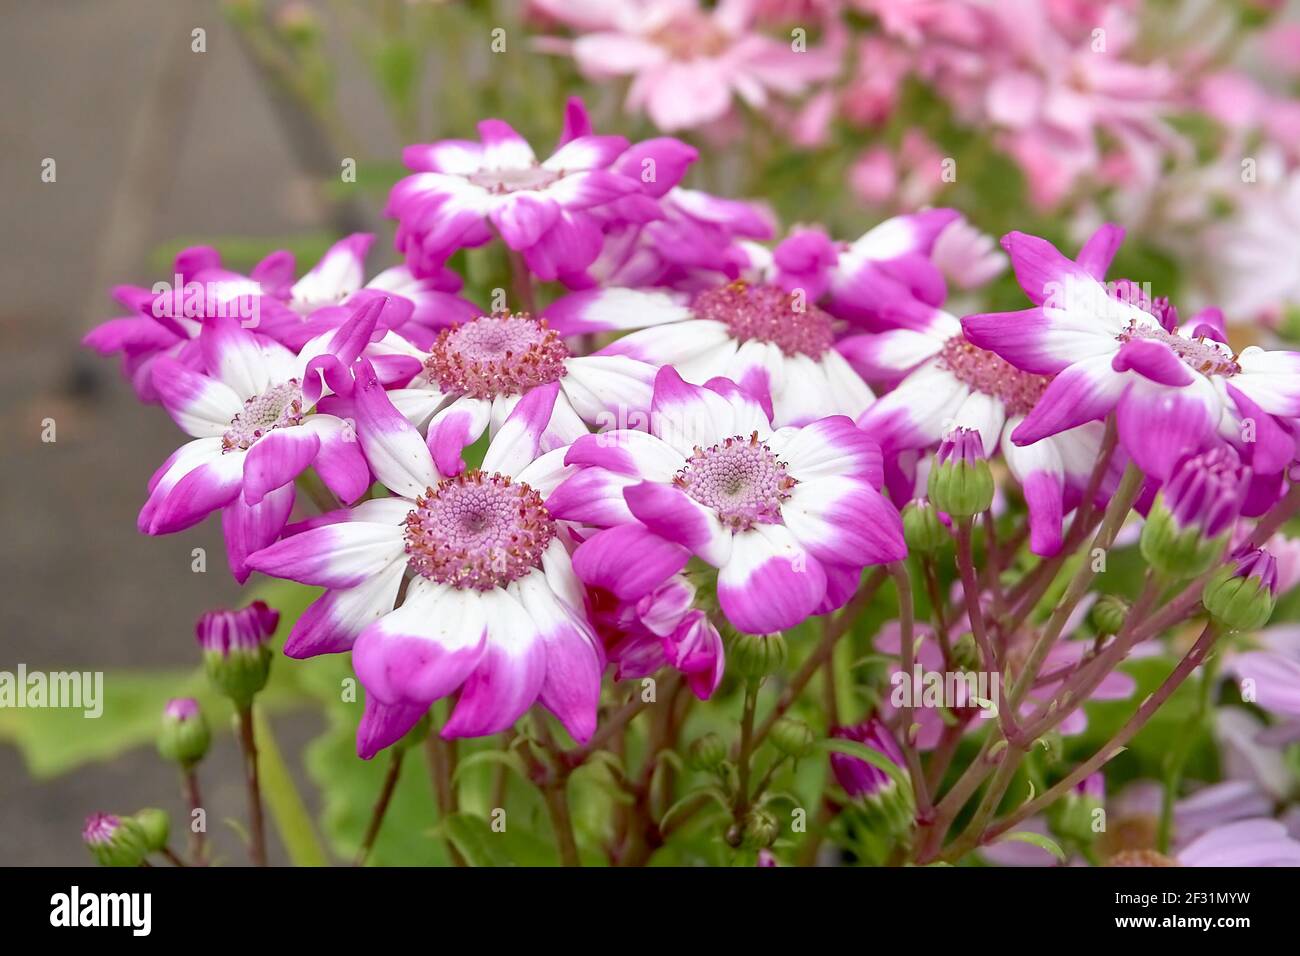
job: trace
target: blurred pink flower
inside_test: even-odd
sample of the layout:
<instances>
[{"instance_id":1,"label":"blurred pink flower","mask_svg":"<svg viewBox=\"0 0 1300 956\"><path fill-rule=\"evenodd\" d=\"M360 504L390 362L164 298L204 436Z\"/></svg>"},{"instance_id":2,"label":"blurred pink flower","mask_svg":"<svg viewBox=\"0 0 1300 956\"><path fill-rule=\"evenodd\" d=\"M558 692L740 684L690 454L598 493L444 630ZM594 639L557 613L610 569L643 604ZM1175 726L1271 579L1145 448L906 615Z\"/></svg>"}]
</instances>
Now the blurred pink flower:
<instances>
[{"instance_id":1,"label":"blurred pink flower","mask_svg":"<svg viewBox=\"0 0 1300 956\"><path fill-rule=\"evenodd\" d=\"M702 9L697 0L552 0L532 0L533 7L582 33L573 41L542 37L538 44L541 49L571 55L584 75L593 80L627 75L634 76L626 104L631 111L644 110L658 127L664 131L703 126L727 116L736 97L757 110L768 105L771 94L798 96L814 84L832 78L840 68L839 44L833 40L818 48L799 48L796 39L777 39L755 32L757 0L724 0L711 10Z\"/></svg>"}]
</instances>

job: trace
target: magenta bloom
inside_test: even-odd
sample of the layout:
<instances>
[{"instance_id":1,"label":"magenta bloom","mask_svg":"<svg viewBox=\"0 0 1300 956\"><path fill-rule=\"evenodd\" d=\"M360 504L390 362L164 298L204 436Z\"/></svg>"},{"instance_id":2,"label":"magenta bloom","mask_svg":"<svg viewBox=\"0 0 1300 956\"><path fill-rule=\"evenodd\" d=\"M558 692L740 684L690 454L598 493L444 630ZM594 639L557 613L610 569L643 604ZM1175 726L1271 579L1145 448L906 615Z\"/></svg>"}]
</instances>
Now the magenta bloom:
<instances>
[{"instance_id":1,"label":"magenta bloom","mask_svg":"<svg viewBox=\"0 0 1300 956\"><path fill-rule=\"evenodd\" d=\"M817 306L772 285L752 285L742 282L708 289L696 295L688 305L667 292L618 288L593 289L564 296L547 309L551 323L563 334L636 329L603 349L602 356L621 356L657 366L673 365L687 381L702 383L716 377L729 378L770 404L771 417L776 425L802 425L830 415L858 415L874 400L871 391L835 347L833 318Z\"/></svg>"},{"instance_id":2,"label":"magenta bloom","mask_svg":"<svg viewBox=\"0 0 1300 956\"><path fill-rule=\"evenodd\" d=\"M358 439L375 474L394 497L372 499L313 521L304 529L249 557L249 565L265 573L328 589L298 620L284 647L287 655L300 658L353 649L353 665L367 692L364 716L358 731L358 753L367 758L401 738L436 700L460 688L459 700L441 732L445 737L489 735L510 727L535 701L552 710L576 739L586 740L594 730L603 660L565 544L568 529L549 508L548 495L564 473L562 450L538 458L538 448L558 390L555 385L535 390L517 404L487 450L481 468L448 477L440 473L421 435L392 405L371 367L363 359L354 398ZM409 585L398 604L400 585L409 574Z\"/></svg>"},{"instance_id":3,"label":"magenta bloom","mask_svg":"<svg viewBox=\"0 0 1300 956\"><path fill-rule=\"evenodd\" d=\"M164 717L179 721L184 721L193 719L199 716L200 712L198 701L192 698L173 698L168 701L164 709ZM272 633L275 627L272 626Z\"/></svg>"},{"instance_id":4,"label":"magenta bloom","mask_svg":"<svg viewBox=\"0 0 1300 956\"><path fill-rule=\"evenodd\" d=\"M297 356L279 344L243 328L232 318L218 318L206 322L196 340L202 367L196 371L171 358L158 358L153 367L154 384L169 415L195 439L180 448L156 471L149 484L149 497L138 518L139 531L152 535L173 533L197 524L211 512L220 509L231 571L241 583L249 574L246 555L275 541L286 522L294 502L294 479L313 465L327 486L346 503L356 500L370 485L370 473L350 426L338 417L312 410L323 388L316 368L322 368L331 387L350 390L351 377L345 370L365 344L383 304L377 300L359 309L355 322L313 341Z\"/></svg>"},{"instance_id":5,"label":"magenta bloom","mask_svg":"<svg viewBox=\"0 0 1300 956\"><path fill-rule=\"evenodd\" d=\"M449 140L405 147L402 160L415 173L397 183L390 194L387 213L399 221L395 241L413 272L422 276L438 272L449 255L461 248L483 245L497 232L510 248L522 253L530 269L545 281L582 273L601 254L604 220L595 216L595 209L635 196L645 201L634 206L642 219L656 216L651 196L674 186L696 153L676 140L659 140L637 146L637 169L623 172L611 168L630 148L623 137L592 135L586 114L579 100L570 100L564 135L555 153L540 163L528 143L504 121L493 119L479 123L480 142Z\"/></svg>"},{"instance_id":6,"label":"magenta bloom","mask_svg":"<svg viewBox=\"0 0 1300 956\"><path fill-rule=\"evenodd\" d=\"M810 615L839 608L856 589L862 566L900 560L906 553L899 514L880 494L883 472L879 448L845 417L826 417L800 428L774 429L760 403L729 380L715 379L705 387L687 384L673 367L664 367L656 377L649 433L624 429L580 437L567 451L566 463L585 467L554 490L549 505L557 516L609 529L583 543L575 560L587 583L613 591L627 569L626 555L636 548L638 571L657 583L683 568L691 554L719 569L718 596L723 612L737 629L762 635L794 626Z\"/></svg>"},{"instance_id":7,"label":"magenta bloom","mask_svg":"<svg viewBox=\"0 0 1300 956\"><path fill-rule=\"evenodd\" d=\"M120 818L112 814L99 812L89 815L86 819L83 827L82 836L84 842L92 848L106 846L111 842L121 824Z\"/></svg>"},{"instance_id":8,"label":"magenta bloom","mask_svg":"<svg viewBox=\"0 0 1300 956\"><path fill-rule=\"evenodd\" d=\"M1290 436L1272 416L1300 415L1300 354L1250 347L1237 354L1225 343L1219 316L1205 315L1180 327L1168 325L1173 313L1141 296L1115 295L1103 283L1104 274L1122 238L1122 229L1108 225L1096 231L1074 262L1044 240L1013 231L1003 239L1020 285L1035 306L1024 311L967 316L962 323L967 338L975 345L994 352L1024 372L1055 377L1011 436L1015 444L1024 446L1115 412L1122 445L1144 471L1163 480L1182 456L1227 440L1249 455L1258 474L1278 473L1294 452ZM1254 442L1244 442L1242 422L1249 417L1254 423Z\"/></svg>"}]
</instances>

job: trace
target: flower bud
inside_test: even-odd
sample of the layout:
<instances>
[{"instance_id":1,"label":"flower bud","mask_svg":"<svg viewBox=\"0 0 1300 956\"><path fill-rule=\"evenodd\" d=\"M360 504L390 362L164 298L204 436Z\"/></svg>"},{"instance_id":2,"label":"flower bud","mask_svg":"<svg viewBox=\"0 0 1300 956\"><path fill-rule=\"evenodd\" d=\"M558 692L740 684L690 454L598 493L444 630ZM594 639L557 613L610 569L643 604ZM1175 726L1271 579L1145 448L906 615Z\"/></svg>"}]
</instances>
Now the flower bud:
<instances>
[{"instance_id":1,"label":"flower bud","mask_svg":"<svg viewBox=\"0 0 1300 956\"><path fill-rule=\"evenodd\" d=\"M133 819L140 829L144 839L146 848L150 852L161 851L167 844L170 827L169 815L163 810L155 808L146 808L136 813Z\"/></svg>"},{"instance_id":2,"label":"flower bud","mask_svg":"<svg viewBox=\"0 0 1300 956\"><path fill-rule=\"evenodd\" d=\"M730 653L739 673L746 678L759 679L778 672L784 665L788 656L786 641L780 632L766 635L738 634L733 643Z\"/></svg>"},{"instance_id":3,"label":"flower bud","mask_svg":"<svg viewBox=\"0 0 1300 956\"><path fill-rule=\"evenodd\" d=\"M208 752L211 737L209 726L196 700L189 698L176 698L168 701L164 709L157 745L160 753L164 758L178 763L187 768L199 762Z\"/></svg>"},{"instance_id":4,"label":"flower bud","mask_svg":"<svg viewBox=\"0 0 1300 956\"><path fill-rule=\"evenodd\" d=\"M900 787L897 780L882 769L857 757L833 751L830 756L832 771L840 785L851 798L857 798L866 812L872 826L892 835L902 833L910 826L915 810L911 786ZM830 736L857 741L888 758L907 776L903 754L889 729L875 716L856 726L834 728Z\"/></svg>"},{"instance_id":5,"label":"flower bud","mask_svg":"<svg viewBox=\"0 0 1300 956\"><path fill-rule=\"evenodd\" d=\"M201 617L196 626L196 637L203 651L206 671L213 685L240 708L247 707L267 682L272 654L268 641L278 625L279 613L260 601L242 609L210 611Z\"/></svg>"},{"instance_id":6,"label":"flower bud","mask_svg":"<svg viewBox=\"0 0 1300 956\"><path fill-rule=\"evenodd\" d=\"M1098 816L1097 811L1104 807L1104 779L1101 773L1095 772L1084 779L1053 805L1048 815L1052 830L1058 834L1084 844L1092 842L1099 832L1095 825Z\"/></svg>"},{"instance_id":7,"label":"flower bud","mask_svg":"<svg viewBox=\"0 0 1300 956\"><path fill-rule=\"evenodd\" d=\"M661 639L664 655L668 663L683 674L688 685L698 699L707 700L720 684L725 668L725 652L721 636L705 612L692 609L684 615L675 629Z\"/></svg>"},{"instance_id":8,"label":"flower bud","mask_svg":"<svg viewBox=\"0 0 1300 956\"><path fill-rule=\"evenodd\" d=\"M760 808L753 808L745 817L742 837L743 841L742 845L751 849L760 849L770 847L776 840L780 834L780 825L776 818L767 810Z\"/></svg>"},{"instance_id":9,"label":"flower bud","mask_svg":"<svg viewBox=\"0 0 1300 956\"><path fill-rule=\"evenodd\" d=\"M939 446L928 480L928 493L930 501L935 508L955 518L967 518L987 510L992 502L994 491L993 477L984 452L982 440L978 431L958 426L949 433Z\"/></svg>"},{"instance_id":10,"label":"flower bud","mask_svg":"<svg viewBox=\"0 0 1300 956\"><path fill-rule=\"evenodd\" d=\"M83 840L99 865L113 867L137 867L144 861L148 852L147 838L136 820L103 813L95 813L88 817L83 828Z\"/></svg>"},{"instance_id":11,"label":"flower bud","mask_svg":"<svg viewBox=\"0 0 1300 956\"><path fill-rule=\"evenodd\" d=\"M967 631L959 637L952 647L953 664L955 669L962 671L978 671L983 665L983 659L972 631Z\"/></svg>"},{"instance_id":12,"label":"flower bud","mask_svg":"<svg viewBox=\"0 0 1300 956\"><path fill-rule=\"evenodd\" d=\"M1250 474L1231 447L1225 445L1185 459L1176 466L1169 480L1156 497L1142 531L1139 544L1142 555L1152 567L1176 579L1195 577L1209 569L1220 558L1240 509L1242 499Z\"/></svg>"},{"instance_id":13,"label":"flower bud","mask_svg":"<svg viewBox=\"0 0 1300 956\"><path fill-rule=\"evenodd\" d=\"M1276 558L1266 550L1246 548L1236 553L1227 565L1217 571L1205 587L1202 598L1204 606L1213 619L1224 627L1235 630L1255 630L1266 624L1273 611L1278 585L1278 572Z\"/></svg>"},{"instance_id":14,"label":"flower bud","mask_svg":"<svg viewBox=\"0 0 1300 956\"><path fill-rule=\"evenodd\" d=\"M711 771L722 765L727 755L727 745L717 733L709 732L696 739L689 747L687 759L688 766L692 769L700 771Z\"/></svg>"},{"instance_id":15,"label":"flower bud","mask_svg":"<svg viewBox=\"0 0 1300 956\"><path fill-rule=\"evenodd\" d=\"M806 723L790 718L782 718L773 725L770 734L771 740L779 752L796 760L806 756L812 751L814 743L814 733Z\"/></svg>"},{"instance_id":16,"label":"flower bud","mask_svg":"<svg viewBox=\"0 0 1300 956\"><path fill-rule=\"evenodd\" d=\"M1130 605L1122 598L1116 595L1101 595L1093 605L1089 612L1089 620L1097 634L1108 636L1118 633L1122 628L1130 612Z\"/></svg>"},{"instance_id":17,"label":"flower bud","mask_svg":"<svg viewBox=\"0 0 1300 956\"><path fill-rule=\"evenodd\" d=\"M908 503L901 512L905 541L910 553L932 554L944 545L949 539L949 533L942 520L938 509L927 499L917 499Z\"/></svg>"}]
</instances>

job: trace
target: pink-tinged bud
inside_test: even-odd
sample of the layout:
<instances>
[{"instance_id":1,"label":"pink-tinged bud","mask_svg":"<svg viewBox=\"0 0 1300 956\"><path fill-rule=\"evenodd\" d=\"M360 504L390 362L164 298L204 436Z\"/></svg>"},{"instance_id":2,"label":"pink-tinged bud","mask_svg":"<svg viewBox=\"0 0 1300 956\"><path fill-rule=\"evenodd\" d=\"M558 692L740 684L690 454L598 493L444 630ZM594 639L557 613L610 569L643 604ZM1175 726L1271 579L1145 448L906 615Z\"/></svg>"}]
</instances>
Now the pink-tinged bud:
<instances>
[{"instance_id":1,"label":"pink-tinged bud","mask_svg":"<svg viewBox=\"0 0 1300 956\"><path fill-rule=\"evenodd\" d=\"M688 685L699 699L707 700L721 682L725 666L725 650L721 635L703 611L694 610L688 612L674 631L661 639L666 661L685 675Z\"/></svg>"},{"instance_id":2,"label":"pink-tinged bud","mask_svg":"<svg viewBox=\"0 0 1300 956\"><path fill-rule=\"evenodd\" d=\"M1245 548L1236 552L1227 564L1217 572L1205 586L1202 601L1207 611L1220 625L1233 630L1254 630L1266 624L1272 613L1278 589L1278 570L1276 558L1266 550Z\"/></svg>"},{"instance_id":3,"label":"pink-tinged bud","mask_svg":"<svg viewBox=\"0 0 1300 956\"><path fill-rule=\"evenodd\" d=\"M911 786L899 786L897 780L884 770L858 757L833 751L830 756L832 771L840 785L850 797L857 799L869 818L870 825L889 834L902 833L910 824L915 810ZM907 776L904 757L890 730L875 716L857 725L833 728L830 736L858 742L886 757Z\"/></svg>"},{"instance_id":4,"label":"pink-tinged bud","mask_svg":"<svg viewBox=\"0 0 1300 956\"><path fill-rule=\"evenodd\" d=\"M1153 567L1177 579L1197 576L1209 569L1220 557L1239 512L1250 477L1250 469L1244 466L1231 446L1223 445L1209 451L1191 456L1181 461L1151 507L1140 541L1141 553Z\"/></svg>"},{"instance_id":5,"label":"pink-tinged bud","mask_svg":"<svg viewBox=\"0 0 1300 956\"><path fill-rule=\"evenodd\" d=\"M1094 772L1075 785L1074 790L1078 795L1094 799L1099 803L1104 802L1105 794L1105 782L1104 775L1100 772Z\"/></svg>"},{"instance_id":6,"label":"pink-tinged bud","mask_svg":"<svg viewBox=\"0 0 1300 956\"><path fill-rule=\"evenodd\" d=\"M977 430L959 427L950 431L940 444L928 481L928 495L931 503L940 511L957 518L965 518L986 511L991 506L994 490L993 477L984 452L982 438Z\"/></svg>"},{"instance_id":7,"label":"pink-tinged bud","mask_svg":"<svg viewBox=\"0 0 1300 956\"><path fill-rule=\"evenodd\" d=\"M196 626L196 637L204 653L205 666L210 679L220 692L229 697L240 707L245 707L265 685L268 678L271 656L269 641L278 626L279 614L260 600L247 607L237 610L216 610L203 614Z\"/></svg>"},{"instance_id":8,"label":"pink-tinged bud","mask_svg":"<svg viewBox=\"0 0 1300 956\"><path fill-rule=\"evenodd\" d=\"M779 865L778 861L774 854L767 848L763 848L758 852L756 865L761 868L773 868Z\"/></svg>"},{"instance_id":9,"label":"pink-tinged bud","mask_svg":"<svg viewBox=\"0 0 1300 956\"><path fill-rule=\"evenodd\" d=\"M1049 817L1052 828L1056 833L1082 844L1090 843L1104 828L1104 807L1105 789L1104 778L1101 773L1097 772L1089 775L1052 806Z\"/></svg>"},{"instance_id":10,"label":"pink-tinged bud","mask_svg":"<svg viewBox=\"0 0 1300 956\"><path fill-rule=\"evenodd\" d=\"M83 841L100 865L115 867L135 867L145 860L148 852L146 836L138 824L130 818L120 818L112 814L96 813L87 817L82 833Z\"/></svg>"},{"instance_id":11,"label":"pink-tinged bud","mask_svg":"<svg viewBox=\"0 0 1300 956\"><path fill-rule=\"evenodd\" d=\"M190 768L205 756L210 744L210 729L197 701L191 698L170 699L164 709L162 723L158 739L158 748L161 756Z\"/></svg>"},{"instance_id":12,"label":"pink-tinged bud","mask_svg":"<svg viewBox=\"0 0 1300 956\"><path fill-rule=\"evenodd\" d=\"M840 785L850 797L872 796L895 782L893 778L883 770L857 757L835 752L830 757L832 769ZM880 753L902 768L904 764L904 758L891 732L878 718L873 717L857 725L836 727L832 731L830 736L857 741Z\"/></svg>"}]
</instances>

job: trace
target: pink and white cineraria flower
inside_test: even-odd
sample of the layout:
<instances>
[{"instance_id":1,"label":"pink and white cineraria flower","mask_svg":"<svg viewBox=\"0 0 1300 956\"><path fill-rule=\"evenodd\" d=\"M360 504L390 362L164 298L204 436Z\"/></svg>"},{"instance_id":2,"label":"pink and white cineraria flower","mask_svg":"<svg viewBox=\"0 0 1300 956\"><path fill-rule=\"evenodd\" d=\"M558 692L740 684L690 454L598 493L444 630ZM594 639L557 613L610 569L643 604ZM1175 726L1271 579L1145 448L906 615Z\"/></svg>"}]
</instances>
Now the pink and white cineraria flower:
<instances>
[{"instance_id":1,"label":"pink and white cineraria flower","mask_svg":"<svg viewBox=\"0 0 1300 956\"><path fill-rule=\"evenodd\" d=\"M486 451L481 467L452 477L441 474L418 431L394 408L370 365L362 359L353 396L358 440L378 480L393 493L308 522L308 527L251 556L248 564L265 573L329 589L295 624L284 653L299 658L353 650L353 665L368 695L358 735L358 753L367 758L402 737L434 702L459 688L459 698L441 733L446 738L494 734L508 728L536 701L556 715L575 739L585 741L594 730L603 660L565 544L566 530L547 506L547 495L565 473L562 450L538 458L538 448L559 386L537 389L518 404Z\"/></svg>"},{"instance_id":2,"label":"pink and white cineraria flower","mask_svg":"<svg viewBox=\"0 0 1300 956\"><path fill-rule=\"evenodd\" d=\"M906 553L899 514L879 492L883 477L879 447L843 416L826 417L805 426L774 429L759 402L733 382L717 378L704 387L687 384L673 367L664 367L656 377L649 433L624 429L581 437L566 453L565 463L585 466L553 491L549 504L556 516L607 529L581 544L574 562L588 584L618 593L631 554L637 554L637 572L652 582L665 581L684 567L691 553L718 570L717 594L722 611L737 630L763 634L795 626L810 615L841 607L856 589L863 566L899 561Z\"/></svg>"},{"instance_id":3,"label":"pink and white cineraria flower","mask_svg":"<svg viewBox=\"0 0 1300 956\"><path fill-rule=\"evenodd\" d=\"M886 219L852 243L836 242L819 228L797 228L777 246L773 258L775 281L789 292L802 291L809 302L816 302L832 315L867 329L881 328L878 303L894 302L909 296L936 307L945 301L947 290L943 275L930 257L938 236L961 215L953 209L935 209Z\"/></svg>"},{"instance_id":4,"label":"pink and white cineraria flower","mask_svg":"<svg viewBox=\"0 0 1300 956\"><path fill-rule=\"evenodd\" d=\"M874 400L871 391L833 346L835 330L831 317L816 305L774 286L737 282L698 293L688 305L666 291L606 288L573 293L558 300L547 309L552 326L564 336L598 332L638 329L602 349L600 355L636 359L657 366L673 365L686 381L701 383L718 377L731 379L766 403L776 425L802 425L833 414L858 415Z\"/></svg>"},{"instance_id":5,"label":"pink and white cineraria flower","mask_svg":"<svg viewBox=\"0 0 1300 956\"><path fill-rule=\"evenodd\" d=\"M149 484L149 497L138 518L139 530L152 535L173 533L194 525L219 508L231 571L242 584L251 571L246 556L277 539L294 504L294 480L313 465L328 488L346 503L358 499L370 485L370 473L349 422L313 409L324 388L320 373L334 390L350 391L351 377L341 374L365 346L383 303L376 301L360 307L355 321L308 344L299 356L225 317L206 320L196 340L202 366L197 371L173 359L161 356L153 365L153 383L167 412L194 440L178 449L154 474Z\"/></svg>"},{"instance_id":6,"label":"pink and white cineraria flower","mask_svg":"<svg viewBox=\"0 0 1300 956\"><path fill-rule=\"evenodd\" d=\"M833 78L840 69L839 43L833 41L820 48L796 50L790 40L779 40L754 31L759 5L753 0L723 0L709 11L693 0L532 0L533 7L583 33L571 42L546 37L537 46L548 51L571 54L583 74L593 81L628 75L634 76L625 105L632 111L644 110L659 129L667 132L709 124L728 116L736 96L759 111L768 105L771 95L798 96L814 84Z\"/></svg>"},{"instance_id":7,"label":"pink and white cineraria flower","mask_svg":"<svg viewBox=\"0 0 1300 956\"><path fill-rule=\"evenodd\" d=\"M493 119L479 122L480 142L453 140L405 147L402 160L415 173L396 183L388 199L387 214L399 221L394 243L416 275L438 274L448 256L461 248L482 246L498 234L509 248L521 254L532 273L547 281L580 274L600 255L605 220L593 211L624 199L635 200L617 207L643 221L656 215L652 196L675 186L696 151L672 139L653 140L637 145L635 170L613 166L630 148L625 137L591 135L589 121L579 99L569 103L564 132L556 152L539 163L530 145L504 121Z\"/></svg>"},{"instance_id":8,"label":"pink and white cineraria flower","mask_svg":"<svg viewBox=\"0 0 1300 956\"><path fill-rule=\"evenodd\" d=\"M1018 281L1035 306L1024 311L967 316L962 322L967 340L997 354L1024 372L1054 377L1011 437L1014 445L1027 446L1115 412L1120 442L1144 472L1164 481L1179 458L1226 441L1248 458L1257 476L1278 474L1295 453L1290 432L1272 416L1300 416L1300 354L1249 347L1236 354L1226 343L1220 313L1210 309L1179 327L1175 312L1164 301L1133 293L1131 282L1108 289L1103 276L1124 233L1118 226L1106 225L1086 242L1077 261L1068 259L1043 239L1014 232L1003 238Z\"/></svg>"},{"instance_id":9,"label":"pink and white cineraria flower","mask_svg":"<svg viewBox=\"0 0 1300 956\"><path fill-rule=\"evenodd\" d=\"M400 329L412 341L427 343L439 328L477 315L478 307L454 294L461 286L460 278L446 270L430 278L416 279L405 266L391 267L365 283L364 262L374 236L358 232L335 243L309 272L295 281L293 254L282 249L267 256L245 275L223 267L217 250L211 247L188 247L175 257L171 281L158 283L151 289L120 285L113 296L134 314L104 322L87 334L82 343L103 355L122 354L125 372L142 401L157 402L150 367L156 356L167 355L196 370L202 366L201 352L194 343L205 320L224 316L238 319L243 327L275 340L297 353L310 340L343 325L361 304L375 298L386 299L383 325Z\"/></svg>"},{"instance_id":10,"label":"pink and white cineraria flower","mask_svg":"<svg viewBox=\"0 0 1300 956\"><path fill-rule=\"evenodd\" d=\"M836 346L869 382L899 383L859 416L856 424L879 443L886 455L933 446L956 427L978 431L984 449L1001 449L1010 470L1021 485L1029 511L1031 551L1039 555L1054 555L1061 546L1063 515L1080 503L1101 451L1105 426L1090 421L1028 445L1015 444L1010 436L1033 409L1052 379L1020 370L996 354L974 346L965 337L957 317L914 301L899 303L898 315L909 327L846 337ZM1124 463L1114 461L1097 492L1103 500L1113 491Z\"/></svg>"},{"instance_id":11,"label":"pink and white cineraria flower","mask_svg":"<svg viewBox=\"0 0 1300 956\"><path fill-rule=\"evenodd\" d=\"M539 389L557 391L541 441L542 451L550 451L590 432L587 425L611 425L647 415L656 367L626 356L612 355L575 356L549 322L523 313L484 315L442 331L426 352L408 347L406 357L419 363L419 372L402 388L393 389L388 396L405 417L426 434L428 446L442 475L456 475L464 468L461 452L486 432L494 437L522 398ZM399 358L400 348L388 357Z\"/></svg>"}]
</instances>

